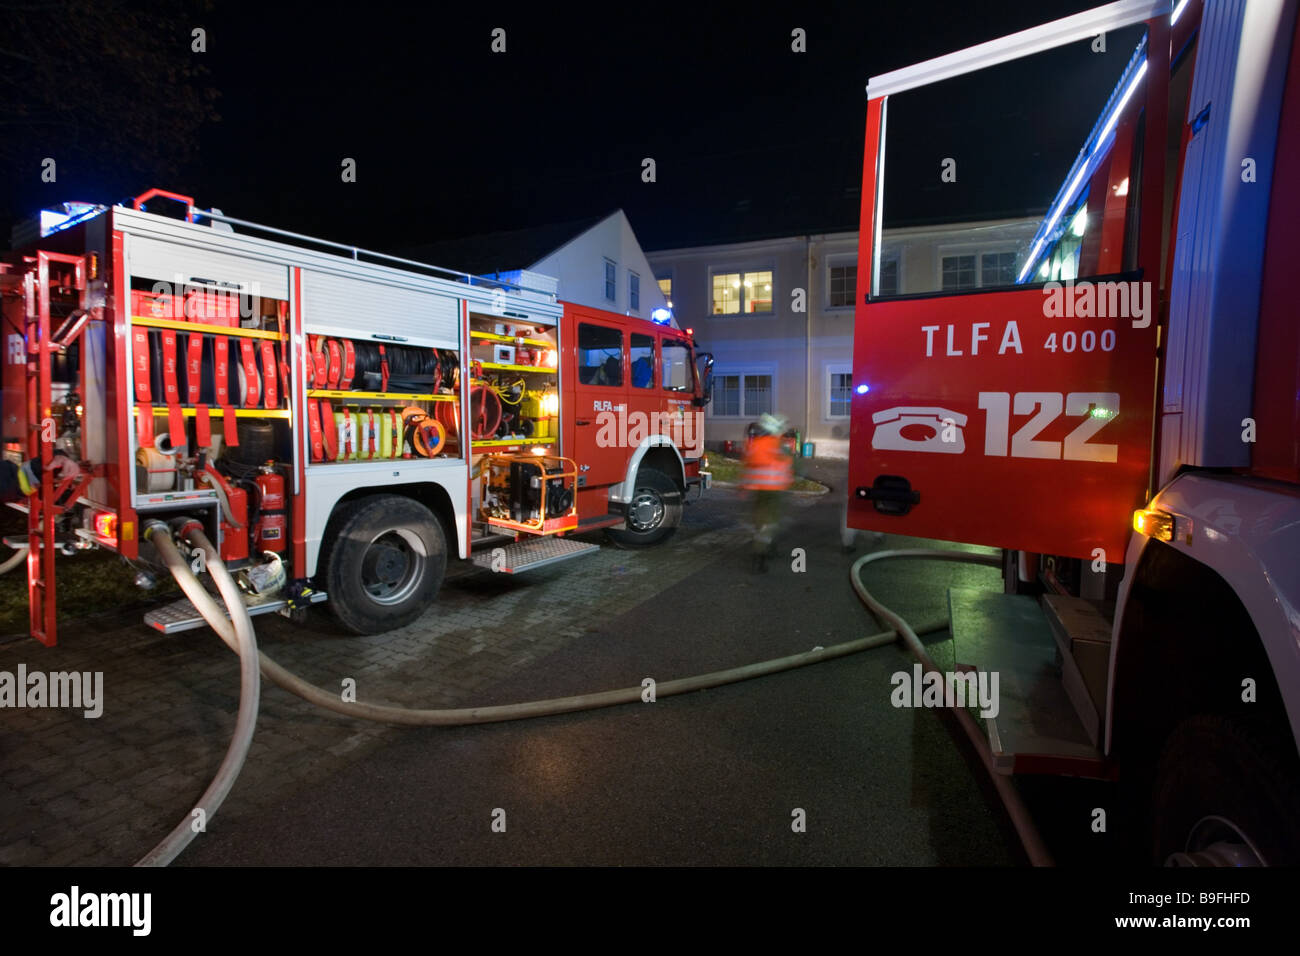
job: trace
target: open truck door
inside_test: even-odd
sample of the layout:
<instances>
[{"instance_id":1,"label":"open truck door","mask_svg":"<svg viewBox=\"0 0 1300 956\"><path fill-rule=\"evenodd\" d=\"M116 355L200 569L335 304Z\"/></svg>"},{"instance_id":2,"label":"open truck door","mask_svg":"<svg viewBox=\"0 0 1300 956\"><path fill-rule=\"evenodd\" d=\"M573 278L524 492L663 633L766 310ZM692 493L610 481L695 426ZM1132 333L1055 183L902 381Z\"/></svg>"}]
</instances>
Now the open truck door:
<instances>
[{"instance_id":1,"label":"open truck door","mask_svg":"<svg viewBox=\"0 0 1300 956\"><path fill-rule=\"evenodd\" d=\"M1146 502L1150 484L1165 167L1170 4L1127 0L870 80L864 159L858 275L870 278L856 306L848 519L851 527L1090 559L1123 560L1130 514ZM1005 201L998 191L1022 195L1035 184L1016 172L1045 141L1063 148L1056 162L1036 158L1041 194L1020 217L989 213ZM926 121L967 98L984 128L978 156L963 137ZM914 225L896 215L918 192L952 196L948 226ZM1043 89L1035 77L1059 78L1059 89Z\"/></svg>"}]
</instances>

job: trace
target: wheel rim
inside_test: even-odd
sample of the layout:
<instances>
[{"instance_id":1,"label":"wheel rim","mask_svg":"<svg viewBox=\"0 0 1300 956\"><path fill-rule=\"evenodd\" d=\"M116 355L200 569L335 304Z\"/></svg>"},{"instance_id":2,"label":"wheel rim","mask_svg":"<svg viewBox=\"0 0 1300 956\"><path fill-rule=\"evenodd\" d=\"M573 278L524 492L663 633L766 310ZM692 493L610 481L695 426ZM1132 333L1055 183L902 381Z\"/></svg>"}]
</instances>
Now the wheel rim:
<instances>
[{"instance_id":1,"label":"wheel rim","mask_svg":"<svg viewBox=\"0 0 1300 956\"><path fill-rule=\"evenodd\" d=\"M632 530L639 532L652 531L662 523L666 511L662 498L651 488L638 489L628 508L628 523Z\"/></svg>"},{"instance_id":2,"label":"wheel rim","mask_svg":"<svg viewBox=\"0 0 1300 956\"><path fill-rule=\"evenodd\" d=\"M429 557L419 536L407 529L393 529L374 538L367 547L361 562L362 587L372 600L381 605L393 605L403 603L418 589L424 577Z\"/></svg>"},{"instance_id":3,"label":"wheel rim","mask_svg":"<svg viewBox=\"0 0 1300 956\"><path fill-rule=\"evenodd\" d=\"M1172 853L1164 862L1167 867L1238 867L1267 865L1255 844L1240 827L1230 820L1219 816L1208 816L1203 818L1192 827L1185 844L1185 851Z\"/></svg>"}]
</instances>

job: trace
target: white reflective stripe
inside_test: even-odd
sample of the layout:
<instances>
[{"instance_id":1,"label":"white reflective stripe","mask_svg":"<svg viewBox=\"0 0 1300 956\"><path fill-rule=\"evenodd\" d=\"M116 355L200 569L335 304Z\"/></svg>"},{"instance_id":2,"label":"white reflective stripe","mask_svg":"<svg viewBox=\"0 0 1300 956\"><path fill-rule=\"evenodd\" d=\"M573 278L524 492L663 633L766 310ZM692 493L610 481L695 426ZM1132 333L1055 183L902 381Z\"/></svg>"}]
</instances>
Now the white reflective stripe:
<instances>
[{"instance_id":1,"label":"white reflective stripe","mask_svg":"<svg viewBox=\"0 0 1300 956\"><path fill-rule=\"evenodd\" d=\"M1098 35L1173 12L1173 0L1119 0L1112 3L871 78L867 87L868 96L872 99L931 84Z\"/></svg>"}]
</instances>

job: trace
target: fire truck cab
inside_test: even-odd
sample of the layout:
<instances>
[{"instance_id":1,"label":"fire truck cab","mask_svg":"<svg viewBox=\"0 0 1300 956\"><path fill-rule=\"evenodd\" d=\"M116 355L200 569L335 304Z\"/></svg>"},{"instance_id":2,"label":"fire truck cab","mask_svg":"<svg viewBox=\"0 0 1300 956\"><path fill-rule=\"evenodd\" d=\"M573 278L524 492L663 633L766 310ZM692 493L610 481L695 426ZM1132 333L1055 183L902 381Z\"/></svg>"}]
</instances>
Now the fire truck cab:
<instances>
[{"instance_id":1,"label":"fire truck cab","mask_svg":"<svg viewBox=\"0 0 1300 956\"><path fill-rule=\"evenodd\" d=\"M153 189L123 206L69 205L34 222L0 272L6 352L3 401L5 453L13 460L37 456L48 466L57 450L83 463L80 477L56 485L50 477L19 508L28 512L28 561L32 636L55 643L54 554L105 547L140 565L157 565L151 538L197 520L243 588L253 613L290 613L325 599L342 625L356 633L373 633L407 626L427 609L440 587L449 553L501 573L514 573L590 553L598 546L569 535L602 527L622 546L647 546L663 540L676 528L690 488L707 486L699 426L708 397L710 363L687 333L656 323L559 302L553 279L530 276L532 285L487 279L278 230L196 208L191 198ZM148 612L146 622L167 633L203 625L187 601Z\"/></svg>"},{"instance_id":2,"label":"fire truck cab","mask_svg":"<svg viewBox=\"0 0 1300 956\"><path fill-rule=\"evenodd\" d=\"M1002 712L986 722L996 770L1006 774L1055 773L1115 780L1126 843L1140 859L1182 866L1300 863L1300 759L1300 332L1289 283L1297 252L1294 218L1300 205L1300 64L1295 3L1282 0L1123 0L872 79L869 88L858 274L872 279L856 311L849 511L852 526L1004 549L1006 593L950 592L956 663L1001 672ZM970 113L987 121L985 150L1051 142L1061 111L1083 110L1075 161L1022 174L1052 184L1025 233L987 218L934 249L906 245L907 230L890 226L891 178L909 174L906 112L937 101L963 103L970 90ZM994 167L941 148L932 161L939 190ZM1072 82L1097 70L1109 48L1112 70L1101 89ZM1000 136L1001 121L1026 123L1018 135ZM991 173L977 189L1002 188Z\"/></svg>"}]
</instances>

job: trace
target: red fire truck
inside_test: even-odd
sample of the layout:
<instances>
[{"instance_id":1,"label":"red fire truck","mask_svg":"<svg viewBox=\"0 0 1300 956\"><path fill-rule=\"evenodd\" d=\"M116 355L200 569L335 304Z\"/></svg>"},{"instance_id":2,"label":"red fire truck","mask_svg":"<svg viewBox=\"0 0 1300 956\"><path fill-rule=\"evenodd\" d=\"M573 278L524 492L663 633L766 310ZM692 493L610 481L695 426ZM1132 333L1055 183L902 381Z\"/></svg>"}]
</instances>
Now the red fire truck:
<instances>
[{"instance_id":1,"label":"red fire truck","mask_svg":"<svg viewBox=\"0 0 1300 956\"><path fill-rule=\"evenodd\" d=\"M1001 713L986 722L996 769L1007 774L1056 773L1116 780L1122 827L1143 859L1185 865L1300 862L1298 740L1300 736L1300 327L1287 285L1299 250L1300 61L1295 3L1282 0L1124 0L870 80L858 273L872 283L856 309L849 506L852 526L1004 549L1006 593L949 592L956 662L1001 673ZM1027 113L999 104L1036 102L1056 111L1079 107L1065 83L1107 41L1125 44L1112 91L1040 222L1002 264L977 235L949 235L933 260L890 256L890 128L895 113L940 92L952 104L968 81L982 91L990 150L1026 140L999 136L997 122ZM942 281L917 291L897 275L939 265ZM1014 83L1001 102L988 95L999 76Z\"/></svg>"},{"instance_id":2,"label":"red fire truck","mask_svg":"<svg viewBox=\"0 0 1300 956\"><path fill-rule=\"evenodd\" d=\"M346 629L367 634L405 626L425 612L441 585L448 551L495 571L514 573L589 553L597 547L569 535L602 527L623 547L651 546L673 533L690 489L707 487L700 422L709 396L711 360L687 333L665 324L559 302L551 279L536 288L468 275L277 230L196 208L191 198L153 189L126 205L72 205L45 213L0 272L6 352L3 404L6 454L49 461L58 449L84 463L81 476L58 485L48 477L28 502L27 546L32 637L55 644L54 554L105 547L140 565L157 565L146 529L181 517L199 519L246 590L250 611L289 613L325 599ZM202 625L186 601L148 612L146 622L167 633Z\"/></svg>"}]
</instances>

